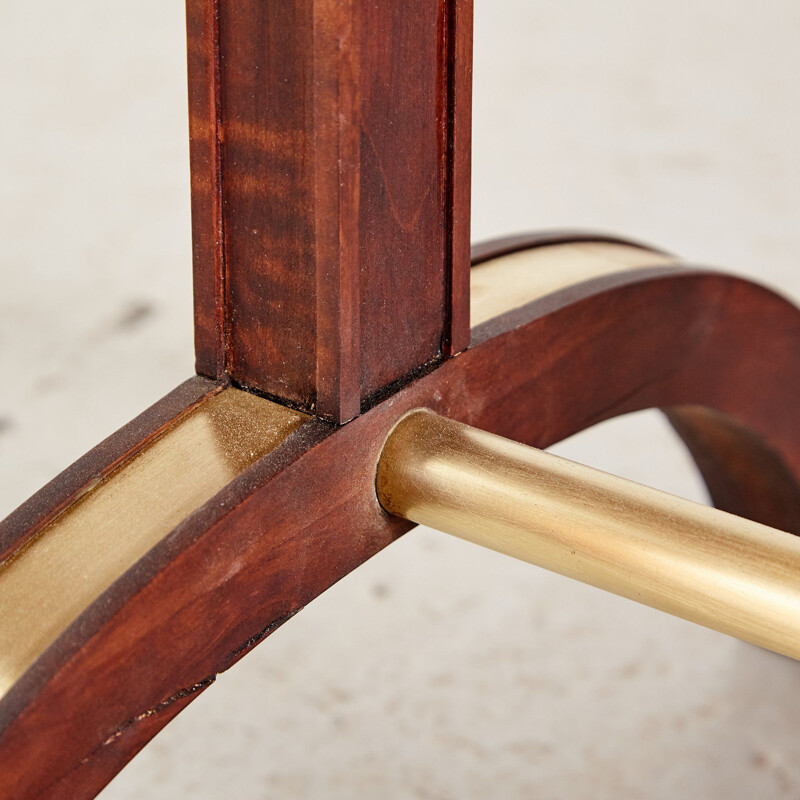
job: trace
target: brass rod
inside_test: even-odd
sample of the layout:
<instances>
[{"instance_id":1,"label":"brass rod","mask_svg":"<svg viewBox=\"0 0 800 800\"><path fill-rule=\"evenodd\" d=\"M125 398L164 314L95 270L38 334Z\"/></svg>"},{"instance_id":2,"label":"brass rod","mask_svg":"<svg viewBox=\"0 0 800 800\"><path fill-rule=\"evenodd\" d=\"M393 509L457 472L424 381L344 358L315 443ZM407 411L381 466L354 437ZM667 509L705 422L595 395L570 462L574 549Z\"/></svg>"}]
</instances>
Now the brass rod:
<instances>
[{"instance_id":1,"label":"brass rod","mask_svg":"<svg viewBox=\"0 0 800 800\"><path fill-rule=\"evenodd\" d=\"M800 538L724 512L678 498L447 419L424 409L406 415L391 432L379 461L376 486L380 502L387 511L653 607L800 660Z\"/></svg>"}]
</instances>

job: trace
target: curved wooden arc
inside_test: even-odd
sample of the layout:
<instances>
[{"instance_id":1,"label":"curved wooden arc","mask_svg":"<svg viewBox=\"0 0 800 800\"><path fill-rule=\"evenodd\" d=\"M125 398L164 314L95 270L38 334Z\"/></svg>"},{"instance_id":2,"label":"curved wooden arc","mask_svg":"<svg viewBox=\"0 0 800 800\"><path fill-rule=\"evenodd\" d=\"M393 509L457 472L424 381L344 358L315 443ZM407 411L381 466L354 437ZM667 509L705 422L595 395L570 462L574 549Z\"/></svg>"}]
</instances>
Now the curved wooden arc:
<instances>
[{"instance_id":1,"label":"curved wooden arc","mask_svg":"<svg viewBox=\"0 0 800 800\"><path fill-rule=\"evenodd\" d=\"M621 245L635 247L662 256L668 255L668 252L647 243L628 237L623 237L601 231L565 228L541 231L512 234L475 243L471 248L471 265L474 267L491 260L515 253L554 245L582 243L600 243Z\"/></svg>"},{"instance_id":2,"label":"curved wooden arc","mask_svg":"<svg viewBox=\"0 0 800 800\"><path fill-rule=\"evenodd\" d=\"M82 613L50 646L0 701L0 795L18 798L92 798L153 735L224 670L325 589L412 526L380 509L374 490L375 467L384 439L398 418L413 407L427 407L447 417L542 448L606 418L648 407L664 407L698 461L719 506L800 533L800 418L795 411L800 381L800 312L784 299L755 284L725 275L665 263L663 256L650 250L637 269L603 273L510 310L473 328L471 348L408 385L344 427L310 419L174 528ZM28 534L30 520L48 520L48 509L63 508L86 489L75 479L69 486L56 483L6 521L2 540L8 549ZM199 401L192 400L152 412L142 431L150 438ZM107 474L110 463L78 466L83 477ZM42 731L47 731L48 755L42 759ZM200 394L219 390L204 384Z\"/></svg>"}]
</instances>

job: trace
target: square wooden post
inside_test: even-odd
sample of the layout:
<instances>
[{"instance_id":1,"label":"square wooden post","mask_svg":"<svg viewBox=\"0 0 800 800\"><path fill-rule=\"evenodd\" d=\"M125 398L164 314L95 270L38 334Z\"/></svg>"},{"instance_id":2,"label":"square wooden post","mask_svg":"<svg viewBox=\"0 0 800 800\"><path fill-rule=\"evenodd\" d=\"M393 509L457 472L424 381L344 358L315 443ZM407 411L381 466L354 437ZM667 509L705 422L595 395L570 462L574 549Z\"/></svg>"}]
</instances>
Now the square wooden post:
<instances>
[{"instance_id":1,"label":"square wooden post","mask_svg":"<svg viewBox=\"0 0 800 800\"><path fill-rule=\"evenodd\" d=\"M336 422L347 422L395 387L467 346L469 334L469 250L472 5L470 0L187 0L197 370L213 378L228 375L238 384Z\"/></svg>"}]
</instances>

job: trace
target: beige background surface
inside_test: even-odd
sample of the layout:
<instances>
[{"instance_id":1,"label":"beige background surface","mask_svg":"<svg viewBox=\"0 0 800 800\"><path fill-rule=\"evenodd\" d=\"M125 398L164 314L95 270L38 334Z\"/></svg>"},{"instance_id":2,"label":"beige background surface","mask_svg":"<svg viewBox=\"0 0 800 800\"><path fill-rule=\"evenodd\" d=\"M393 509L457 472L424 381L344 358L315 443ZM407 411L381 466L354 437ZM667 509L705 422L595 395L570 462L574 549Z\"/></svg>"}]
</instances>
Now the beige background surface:
<instances>
[{"instance_id":1,"label":"beige background surface","mask_svg":"<svg viewBox=\"0 0 800 800\"><path fill-rule=\"evenodd\" d=\"M220 679L110 785L104 800L148 798L724 798L800 797L800 668L798 664L429 531L418 530L342 582ZM191 304L183 10L181 0L76 0L70 3L0 0L0 279L0 515L191 372ZM586 226L627 233L771 283L800 299L800 179L798 95L800 6L792 0L684 0L524 2L476 0L474 238L533 228ZM693 498L703 495L690 463L655 413L609 423L558 447L560 453Z\"/></svg>"}]
</instances>

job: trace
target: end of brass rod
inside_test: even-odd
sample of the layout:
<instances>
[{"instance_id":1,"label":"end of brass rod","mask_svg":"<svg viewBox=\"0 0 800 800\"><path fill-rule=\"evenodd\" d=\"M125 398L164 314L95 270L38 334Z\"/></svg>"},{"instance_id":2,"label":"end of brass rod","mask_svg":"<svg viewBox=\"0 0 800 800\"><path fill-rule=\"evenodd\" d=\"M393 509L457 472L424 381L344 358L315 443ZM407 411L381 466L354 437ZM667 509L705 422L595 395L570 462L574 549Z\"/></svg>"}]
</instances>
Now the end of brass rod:
<instances>
[{"instance_id":1,"label":"end of brass rod","mask_svg":"<svg viewBox=\"0 0 800 800\"><path fill-rule=\"evenodd\" d=\"M377 468L376 486L380 503L389 512L617 594L796 659L800 659L800 537L640 485L485 432L421 409L411 412L399 422L387 439Z\"/></svg>"}]
</instances>

